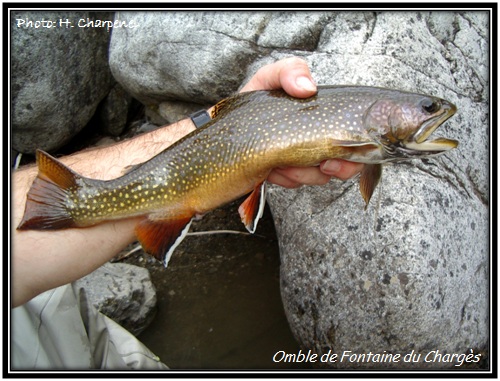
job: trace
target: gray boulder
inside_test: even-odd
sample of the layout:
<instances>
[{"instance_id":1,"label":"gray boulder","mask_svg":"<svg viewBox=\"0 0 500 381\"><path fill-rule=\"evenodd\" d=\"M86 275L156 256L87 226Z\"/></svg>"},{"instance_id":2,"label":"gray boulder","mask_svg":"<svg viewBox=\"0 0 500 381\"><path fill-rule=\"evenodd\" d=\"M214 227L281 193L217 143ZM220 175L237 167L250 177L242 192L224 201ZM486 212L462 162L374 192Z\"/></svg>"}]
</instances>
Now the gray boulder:
<instances>
[{"instance_id":1,"label":"gray boulder","mask_svg":"<svg viewBox=\"0 0 500 381\"><path fill-rule=\"evenodd\" d=\"M11 21L12 127L12 145L18 152L33 153L38 148L50 151L60 147L66 143L84 127L91 118L100 102L107 94L111 86L111 76L108 64L108 48L110 33L104 28L83 28L77 27L79 19L96 18L113 20L112 13L72 12L21 11L12 13ZM42 22L53 27L35 27L35 22ZM67 27L66 19L73 27Z\"/></svg>"},{"instance_id":2,"label":"gray boulder","mask_svg":"<svg viewBox=\"0 0 500 381\"><path fill-rule=\"evenodd\" d=\"M286 313L296 338L306 347L320 353L340 353L348 349L354 353L421 353L420 363L337 362L323 365L342 368L385 368L455 368L456 362L424 362L425 355L433 351L461 354L486 350L489 336L488 296L489 253L488 222L488 69L487 13L358 13L340 14L331 25L327 25L318 46L319 52L305 56L319 83L342 83L391 87L437 95L457 104L458 113L443 126L437 134L459 140L459 148L439 158L385 166L382 184L366 212L355 180L345 182L333 181L326 187L304 187L294 191L272 186L268 196L278 233L282 261L281 276L282 296Z\"/></svg>"},{"instance_id":3,"label":"gray boulder","mask_svg":"<svg viewBox=\"0 0 500 381\"><path fill-rule=\"evenodd\" d=\"M100 103L96 113L103 133L113 136L119 136L124 130L126 126L128 117L128 113L132 103L132 98L119 84L115 82L105 99Z\"/></svg>"},{"instance_id":4,"label":"gray boulder","mask_svg":"<svg viewBox=\"0 0 500 381\"><path fill-rule=\"evenodd\" d=\"M110 47L110 65L113 75L129 93L146 105L158 104L165 100L195 101L202 99L216 102L236 89L244 77L246 67L259 54L252 37L263 21L265 15L250 13L241 14L238 20L230 14L215 12L116 12L116 19L124 20L133 25L139 25L135 28L122 28L114 30Z\"/></svg>"},{"instance_id":5,"label":"gray boulder","mask_svg":"<svg viewBox=\"0 0 500 381\"><path fill-rule=\"evenodd\" d=\"M323 25L332 17L332 13L316 12L162 12L117 12L116 17L139 27L114 29L110 47L110 66L114 76L133 96L147 105L156 105L166 100L178 100L203 104L212 104L236 91L245 77L248 68L259 56L268 54L275 49L295 49L314 50Z\"/></svg>"},{"instance_id":6,"label":"gray boulder","mask_svg":"<svg viewBox=\"0 0 500 381\"><path fill-rule=\"evenodd\" d=\"M152 321L156 313L156 290L151 281L149 271L144 268L128 264L116 263L107 263L87 276L75 282L77 288L84 288L87 299L96 309L118 323L136 336L144 330Z\"/></svg>"}]
</instances>

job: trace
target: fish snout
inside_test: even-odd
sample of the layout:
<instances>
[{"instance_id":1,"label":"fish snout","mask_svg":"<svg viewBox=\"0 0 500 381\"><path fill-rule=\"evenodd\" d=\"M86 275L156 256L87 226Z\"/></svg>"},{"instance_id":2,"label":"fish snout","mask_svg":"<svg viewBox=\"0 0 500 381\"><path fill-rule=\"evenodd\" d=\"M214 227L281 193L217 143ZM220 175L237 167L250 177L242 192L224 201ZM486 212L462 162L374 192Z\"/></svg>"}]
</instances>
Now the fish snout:
<instances>
[{"instance_id":1,"label":"fish snout","mask_svg":"<svg viewBox=\"0 0 500 381\"><path fill-rule=\"evenodd\" d=\"M429 99L426 99L421 102L422 112L424 113L428 113L428 116L414 134L408 140L420 144L427 140L430 135L441 125L448 119L456 113L457 107L452 103L443 99L436 99L429 104Z\"/></svg>"}]
</instances>

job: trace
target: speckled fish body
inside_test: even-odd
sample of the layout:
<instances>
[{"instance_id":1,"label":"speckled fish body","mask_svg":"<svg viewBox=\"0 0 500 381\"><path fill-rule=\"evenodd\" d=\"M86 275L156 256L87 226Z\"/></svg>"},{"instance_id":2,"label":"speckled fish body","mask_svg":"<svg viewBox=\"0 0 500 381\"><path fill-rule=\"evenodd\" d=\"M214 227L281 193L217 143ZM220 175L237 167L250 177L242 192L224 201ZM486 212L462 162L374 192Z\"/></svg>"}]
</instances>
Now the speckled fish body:
<instances>
[{"instance_id":1,"label":"speckled fish body","mask_svg":"<svg viewBox=\"0 0 500 381\"><path fill-rule=\"evenodd\" d=\"M116 180L102 181L81 177L47 154L38 150L37 157L39 174L29 193L24 217L18 229L54 229L89 226L108 220L139 216L145 216L136 227L136 233L145 250L167 263L172 252L188 230L192 219L252 191L239 210L246 227L253 232L263 204L265 179L273 168L287 166L314 166L327 159L338 158L367 164L361 176L361 192L367 204L381 174L380 164L441 153L457 146L457 141L442 138L428 139L431 133L457 110L455 106L445 100L430 96L372 87L329 86L320 88L315 96L305 99L292 98L280 90L243 93L220 102L214 109L211 122L180 140L150 160L137 166Z\"/></svg>"}]
</instances>

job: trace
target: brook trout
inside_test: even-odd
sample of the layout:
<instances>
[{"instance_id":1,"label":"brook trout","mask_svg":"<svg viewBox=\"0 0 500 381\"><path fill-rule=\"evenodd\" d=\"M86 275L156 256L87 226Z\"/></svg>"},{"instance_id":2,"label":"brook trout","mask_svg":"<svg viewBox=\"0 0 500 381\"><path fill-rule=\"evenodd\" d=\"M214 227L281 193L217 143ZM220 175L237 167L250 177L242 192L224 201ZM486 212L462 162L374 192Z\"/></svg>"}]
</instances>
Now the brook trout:
<instances>
[{"instance_id":1,"label":"brook trout","mask_svg":"<svg viewBox=\"0 0 500 381\"><path fill-rule=\"evenodd\" d=\"M139 165L115 180L103 181L82 177L43 151L37 151L38 175L28 193L24 216L18 229L57 229L86 227L108 220L140 216L144 217L135 228L136 235L145 250L167 265L173 251L185 236L193 219L246 194L251 193L238 209L245 227L253 233L263 210L265 199L265 181L272 168L287 166L314 166L327 159L338 158L366 164L360 176L360 190L367 206L381 175L381 165L386 162L419 158L442 153L456 147L459 142L443 138L428 139L433 131L456 112L456 107L446 100L430 96L380 88L349 86L326 86L318 88L317 94L307 99L293 98L281 90L247 92L223 100L214 107L211 122L191 133L151 159Z\"/></svg>"}]
</instances>

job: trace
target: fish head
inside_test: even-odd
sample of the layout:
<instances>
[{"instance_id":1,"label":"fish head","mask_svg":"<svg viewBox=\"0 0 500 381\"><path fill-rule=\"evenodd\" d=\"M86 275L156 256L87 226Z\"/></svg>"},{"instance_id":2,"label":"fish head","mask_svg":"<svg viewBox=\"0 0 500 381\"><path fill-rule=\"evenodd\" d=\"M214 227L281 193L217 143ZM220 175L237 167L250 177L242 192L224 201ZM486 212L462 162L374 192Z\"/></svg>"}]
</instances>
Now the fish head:
<instances>
[{"instance_id":1,"label":"fish head","mask_svg":"<svg viewBox=\"0 0 500 381\"><path fill-rule=\"evenodd\" d=\"M365 115L365 121L370 136L381 145L385 161L391 161L436 155L457 147L459 141L438 137L431 140L430 136L441 124L454 115L457 109L455 105L448 101L440 98L424 95L408 93L402 93L380 99L373 103Z\"/></svg>"}]
</instances>

